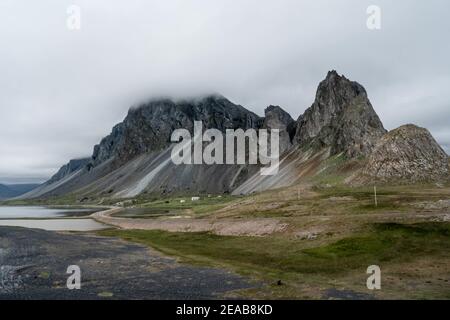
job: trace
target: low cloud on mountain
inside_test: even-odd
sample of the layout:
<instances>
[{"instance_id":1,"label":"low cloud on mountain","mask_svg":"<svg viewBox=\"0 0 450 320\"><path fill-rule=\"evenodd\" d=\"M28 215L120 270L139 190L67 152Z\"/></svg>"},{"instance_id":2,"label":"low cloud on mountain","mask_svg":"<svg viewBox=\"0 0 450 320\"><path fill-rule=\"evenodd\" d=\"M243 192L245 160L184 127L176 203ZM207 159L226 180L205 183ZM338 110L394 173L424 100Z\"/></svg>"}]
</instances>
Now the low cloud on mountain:
<instances>
[{"instance_id":1,"label":"low cloud on mountain","mask_svg":"<svg viewBox=\"0 0 450 320\"><path fill-rule=\"evenodd\" d=\"M450 153L450 128L447 123L450 116L450 74L450 44L443 36L443 32L450 29L449 13L450 5L446 0L418 1L376 1L382 11L382 29L375 31L366 28L366 9L374 1L303 1L295 0L265 1L247 0L232 2L224 0L114 1L94 1L82 0L75 2L81 9L81 31L71 31L66 28L67 9L74 1L43 1L38 2L4 1L0 5L0 57L0 120L0 182L45 180L69 159L92 155L92 146L109 133L112 126L123 119L129 107L147 98L164 95L179 96L218 92L262 116L265 107L272 104L280 105L295 118L312 104L318 83L331 68L364 85L374 107L388 130L405 123L414 123L429 129L446 151Z\"/></svg>"}]
</instances>

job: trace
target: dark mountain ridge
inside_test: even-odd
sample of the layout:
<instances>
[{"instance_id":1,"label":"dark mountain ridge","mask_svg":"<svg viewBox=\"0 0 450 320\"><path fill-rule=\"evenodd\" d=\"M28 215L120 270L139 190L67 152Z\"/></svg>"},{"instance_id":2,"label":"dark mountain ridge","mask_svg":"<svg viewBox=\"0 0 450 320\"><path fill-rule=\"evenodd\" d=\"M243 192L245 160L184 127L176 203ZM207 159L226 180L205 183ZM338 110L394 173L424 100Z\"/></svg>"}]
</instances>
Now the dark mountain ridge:
<instances>
[{"instance_id":1,"label":"dark mountain ridge","mask_svg":"<svg viewBox=\"0 0 450 320\"><path fill-rule=\"evenodd\" d=\"M95 147L91 158L71 161L60 169L58 173L38 189L24 196L30 198L56 196L74 193L82 197L105 197L128 198L144 193L196 193L201 192L220 193L224 192L247 193L290 185L301 182L305 177L312 176L325 169L324 164L329 157L341 155L347 159L365 159L371 156L378 143L387 133L370 102L363 86L340 75L334 70L329 72L324 80L319 84L314 103L296 121L279 106L269 106L265 111L265 116L261 117L219 95L212 95L196 99L174 100L165 98L152 100L136 108L131 108L123 122L115 126L110 134L104 138ZM254 165L183 165L177 166L170 162L171 136L173 130L183 128L193 132L194 121L202 121L204 129L215 128L223 132L227 129L280 129L281 170L276 176L264 178L259 176L259 167ZM396 170L395 166L383 168L387 177L391 175L385 172ZM443 168L435 168L440 172L445 172ZM408 155L412 150L404 150ZM417 166L410 169L417 170Z\"/></svg>"}]
</instances>

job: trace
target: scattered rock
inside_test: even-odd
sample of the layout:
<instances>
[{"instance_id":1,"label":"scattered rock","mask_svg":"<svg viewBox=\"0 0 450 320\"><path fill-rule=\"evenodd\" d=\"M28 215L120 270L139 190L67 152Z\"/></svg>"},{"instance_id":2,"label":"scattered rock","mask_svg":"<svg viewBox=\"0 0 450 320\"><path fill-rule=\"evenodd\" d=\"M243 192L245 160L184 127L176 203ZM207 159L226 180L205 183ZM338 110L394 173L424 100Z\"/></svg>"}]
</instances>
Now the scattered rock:
<instances>
[{"instance_id":1,"label":"scattered rock","mask_svg":"<svg viewBox=\"0 0 450 320\"><path fill-rule=\"evenodd\" d=\"M314 240L318 238L319 234L318 232L304 231L300 231L295 234L295 237L301 240Z\"/></svg>"},{"instance_id":2,"label":"scattered rock","mask_svg":"<svg viewBox=\"0 0 450 320\"><path fill-rule=\"evenodd\" d=\"M326 200L334 202L337 201L352 201L356 200L356 199L350 196L345 196L341 197L331 197Z\"/></svg>"},{"instance_id":3,"label":"scattered rock","mask_svg":"<svg viewBox=\"0 0 450 320\"><path fill-rule=\"evenodd\" d=\"M421 209L430 210L435 210L450 209L450 200L438 200L440 201L432 202L425 202L415 203L414 206Z\"/></svg>"},{"instance_id":4,"label":"scattered rock","mask_svg":"<svg viewBox=\"0 0 450 320\"><path fill-rule=\"evenodd\" d=\"M4 265L0 267L0 293L8 293L18 288L22 285L22 279L20 275L16 273L24 267L20 267L5 265Z\"/></svg>"}]
</instances>

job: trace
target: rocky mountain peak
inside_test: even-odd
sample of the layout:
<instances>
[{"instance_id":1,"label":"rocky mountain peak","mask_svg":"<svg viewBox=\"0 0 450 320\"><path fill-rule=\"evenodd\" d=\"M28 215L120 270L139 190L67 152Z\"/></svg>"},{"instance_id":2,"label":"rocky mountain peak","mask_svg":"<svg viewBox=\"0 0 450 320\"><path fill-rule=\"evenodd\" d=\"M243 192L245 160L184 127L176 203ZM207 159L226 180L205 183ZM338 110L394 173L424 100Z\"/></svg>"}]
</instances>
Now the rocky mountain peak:
<instances>
[{"instance_id":1,"label":"rocky mountain peak","mask_svg":"<svg viewBox=\"0 0 450 320\"><path fill-rule=\"evenodd\" d=\"M282 123L287 126L289 124L294 121L290 115L284 110L279 106L269 105L265 110L265 122L268 123L274 121Z\"/></svg>"},{"instance_id":2,"label":"rocky mountain peak","mask_svg":"<svg viewBox=\"0 0 450 320\"><path fill-rule=\"evenodd\" d=\"M399 127L389 132L380 139L368 160L367 164L363 170L362 175L363 180L387 182L402 182L409 183L443 181L449 180L449 159L446 153L435 140L427 129L410 124Z\"/></svg>"},{"instance_id":3,"label":"rocky mountain peak","mask_svg":"<svg viewBox=\"0 0 450 320\"><path fill-rule=\"evenodd\" d=\"M365 88L358 83L350 80L334 71L329 71L326 77L318 86L314 103L298 120L294 142L302 147L308 146L317 148L330 147L332 154L344 153L349 158L368 155L373 148L377 140L386 132L378 116L374 110L369 100Z\"/></svg>"},{"instance_id":4,"label":"rocky mountain peak","mask_svg":"<svg viewBox=\"0 0 450 320\"><path fill-rule=\"evenodd\" d=\"M271 105L265 109L265 116L263 126L263 128L272 129L280 129L280 140L279 138L280 146L280 152L281 154L287 150L292 146L292 139L295 132L295 125L296 123L288 113L280 107Z\"/></svg>"}]
</instances>

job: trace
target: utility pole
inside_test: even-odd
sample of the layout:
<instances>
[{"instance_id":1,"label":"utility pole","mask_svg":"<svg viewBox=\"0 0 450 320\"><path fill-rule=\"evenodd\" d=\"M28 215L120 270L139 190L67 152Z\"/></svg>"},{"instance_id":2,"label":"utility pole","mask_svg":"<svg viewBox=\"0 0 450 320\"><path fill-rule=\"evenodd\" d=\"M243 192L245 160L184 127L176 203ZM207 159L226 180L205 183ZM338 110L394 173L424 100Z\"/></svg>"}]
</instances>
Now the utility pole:
<instances>
[{"instance_id":1,"label":"utility pole","mask_svg":"<svg viewBox=\"0 0 450 320\"><path fill-rule=\"evenodd\" d=\"M375 185L374 187L374 194L375 206L377 207L378 206L377 197L377 190Z\"/></svg>"}]
</instances>

